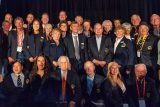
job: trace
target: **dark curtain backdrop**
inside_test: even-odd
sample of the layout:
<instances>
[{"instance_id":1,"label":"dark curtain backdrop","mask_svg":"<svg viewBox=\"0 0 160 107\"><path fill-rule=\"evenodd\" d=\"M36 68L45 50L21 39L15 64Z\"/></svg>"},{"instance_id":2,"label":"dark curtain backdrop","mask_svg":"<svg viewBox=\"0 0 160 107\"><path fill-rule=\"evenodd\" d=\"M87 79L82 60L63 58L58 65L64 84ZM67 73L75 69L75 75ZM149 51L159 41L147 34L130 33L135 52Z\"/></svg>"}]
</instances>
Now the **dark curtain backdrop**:
<instances>
[{"instance_id":1,"label":"dark curtain backdrop","mask_svg":"<svg viewBox=\"0 0 160 107\"><path fill-rule=\"evenodd\" d=\"M58 14L60 10L64 10L67 12L69 21L70 20L74 20L75 15L81 15L85 18L90 19L93 23L97 22L101 22L105 19L109 19L113 20L114 18L118 18L122 19L122 22L126 21L130 22L130 18L132 14L136 14L135 13L140 15L143 21L149 21L149 18L152 13L160 14L160 0L1 0L0 11L0 21L2 22L4 18L4 13L9 12L13 15L14 19L16 16L21 16L25 19L27 12L32 12L36 17L40 18L41 14L44 12L48 12L50 16L50 22L55 23L57 23L58 19Z\"/></svg>"}]
</instances>

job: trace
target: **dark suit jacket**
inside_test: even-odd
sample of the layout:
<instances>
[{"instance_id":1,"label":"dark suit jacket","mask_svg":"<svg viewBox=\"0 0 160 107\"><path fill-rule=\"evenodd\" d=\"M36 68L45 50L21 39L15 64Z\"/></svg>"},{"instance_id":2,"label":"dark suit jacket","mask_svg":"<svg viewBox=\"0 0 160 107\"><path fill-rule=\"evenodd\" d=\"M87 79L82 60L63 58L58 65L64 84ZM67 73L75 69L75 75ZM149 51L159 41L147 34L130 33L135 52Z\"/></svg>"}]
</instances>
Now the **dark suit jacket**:
<instances>
[{"instance_id":1,"label":"dark suit jacket","mask_svg":"<svg viewBox=\"0 0 160 107\"><path fill-rule=\"evenodd\" d=\"M81 79L82 93L82 99L85 99L87 101L85 102L95 101L93 102L98 102L98 100L102 100L104 98L102 96L101 85L104 79L105 78L97 74L96 73L93 81L93 85L92 89L91 94L88 94L87 91L87 75L83 75Z\"/></svg>"},{"instance_id":2,"label":"dark suit jacket","mask_svg":"<svg viewBox=\"0 0 160 107\"><path fill-rule=\"evenodd\" d=\"M122 104L126 102L126 93L127 92L123 93L119 86L113 86L109 80L107 79L106 78L102 84L102 88L101 86L102 90L102 92L104 100L106 107L122 107Z\"/></svg>"},{"instance_id":3,"label":"dark suit jacket","mask_svg":"<svg viewBox=\"0 0 160 107\"><path fill-rule=\"evenodd\" d=\"M60 98L62 89L61 85L62 87L61 71L58 69L59 70L55 71L52 73L50 78L45 81L47 82L45 82L43 87L41 88L45 91L42 92L46 93L44 95L45 97L46 95L45 100L48 99L48 101L60 101ZM75 72L71 71L68 71L67 76L66 91L66 101L70 102L71 101L76 101L74 102L79 103L81 95L81 88L80 81L78 76Z\"/></svg>"},{"instance_id":4,"label":"dark suit jacket","mask_svg":"<svg viewBox=\"0 0 160 107\"><path fill-rule=\"evenodd\" d=\"M26 55L27 59L31 57L33 57L33 58L37 56L42 54L43 52L43 48L44 38L42 34L38 34L36 35L32 34L27 37L26 50Z\"/></svg>"},{"instance_id":5,"label":"dark suit jacket","mask_svg":"<svg viewBox=\"0 0 160 107\"><path fill-rule=\"evenodd\" d=\"M8 57L13 57L11 58L16 59L17 53L17 31L13 30L9 32L8 41ZM26 48L26 42L28 35L27 31L24 31L24 37L22 50L25 52Z\"/></svg>"},{"instance_id":6,"label":"dark suit jacket","mask_svg":"<svg viewBox=\"0 0 160 107\"><path fill-rule=\"evenodd\" d=\"M158 93L156 89L155 82L155 81L150 78L146 78L146 83L145 96L144 98L146 103L146 107L158 107L157 104L159 100ZM129 102L130 107L139 107L138 102L138 94L136 86L136 82L135 78L130 80L130 84L127 85L128 94Z\"/></svg>"},{"instance_id":7,"label":"dark suit jacket","mask_svg":"<svg viewBox=\"0 0 160 107\"><path fill-rule=\"evenodd\" d=\"M98 51L96 40L95 34L93 37L92 35L92 37L88 39L88 55L90 60L92 61L94 59L98 60L105 61L108 63L112 60L112 55L111 53L113 49L112 47L112 43L110 38L103 36L102 35L100 50Z\"/></svg>"},{"instance_id":8,"label":"dark suit jacket","mask_svg":"<svg viewBox=\"0 0 160 107\"><path fill-rule=\"evenodd\" d=\"M70 35L64 38L64 42L66 53L69 58L72 64L73 61L73 64L76 59L75 52L75 50L74 45L72 37L72 35ZM87 58L86 53L86 40L85 36L79 34L78 37L79 41L79 45L80 59L81 62L85 62Z\"/></svg>"},{"instance_id":9,"label":"dark suit jacket","mask_svg":"<svg viewBox=\"0 0 160 107\"><path fill-rule=\"evenodd\" d=\"M133 45L131 41L125 37L123 37L121 41L119 43L114 54L113 59L115 61L119 64L122 66L120 67L124 67L130 70L132 69L135 63L135 51Z\"/></svg>"},{"instance_id":10,"label":"dark suit jacket","mask_svg":"<svg viewBox=\"0 0 160 107\"><path fill-rule=\"evenodd\" d=\"M23 103L21 104L29 102L30 98L29 100L29 95L30 89L29 80L28 75L27 77L24 73L25 78L24 76L24 84L22 88L16 87L13 82L11 75L10 73L9 75L7 75L4 79L3 83L2 84L2 91L6 97L8 99L6 100L7 102L5 103L10 104L8 105Z\"/></svg>"}]
</instances>

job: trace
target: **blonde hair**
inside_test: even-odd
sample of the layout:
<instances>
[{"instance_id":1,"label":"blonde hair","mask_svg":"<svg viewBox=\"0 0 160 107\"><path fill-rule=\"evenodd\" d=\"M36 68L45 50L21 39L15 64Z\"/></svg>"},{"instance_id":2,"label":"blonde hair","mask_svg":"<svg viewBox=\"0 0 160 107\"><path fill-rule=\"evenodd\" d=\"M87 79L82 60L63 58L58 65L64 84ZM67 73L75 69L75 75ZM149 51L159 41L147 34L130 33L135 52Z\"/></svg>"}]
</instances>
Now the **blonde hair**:
<instances>
[{"instance_id":1,"label":"blonde hair","mask_svg":"<svg viewBox=\"0 0 160 107\"><path fill-rule=\"evenodd\" d=\"M118 78L121 79L121 75L119 69L121 67L118 63L113 61L114 62L110 62L108 65L108 69L107 76L106 78L111 82L112 86L116 86L116 84L113 79L111 72L111 67L114 66L118 67Z\"/></svg>"}]
</instances>

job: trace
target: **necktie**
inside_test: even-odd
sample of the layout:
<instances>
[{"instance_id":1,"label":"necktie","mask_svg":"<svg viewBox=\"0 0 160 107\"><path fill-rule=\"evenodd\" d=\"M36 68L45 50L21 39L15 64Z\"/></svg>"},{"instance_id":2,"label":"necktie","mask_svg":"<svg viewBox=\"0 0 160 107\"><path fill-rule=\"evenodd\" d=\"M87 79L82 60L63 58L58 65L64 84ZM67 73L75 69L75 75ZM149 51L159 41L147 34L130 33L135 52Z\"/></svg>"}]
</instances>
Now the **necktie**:
<instances>
[{"instance_id":1,"label":"necktie","mask_svg":"<svg viewBox=\"0 0 160 107\"><path fill-rule=\"evenodd\" d=\"M22 87L22 82L19 74L18 76L17 83L17 87Z\"/></svg>"},{"instance_id":2,"label":"necktie","mask_svg":"<svg viewBox=\"0 0 160 107\"><path fill-rule=\"evenodd\" d=\"M64 75L62 78L62 97L65 98L66 92L66 80Z\"/></svg>"},{"instance_id":3,"label":"necktie","mask_svg":"<svg viewBox=\"0 0 160 107\"><path fill-rule=\"evenodd\" d=\"M77 39L77 36L74 36L74 42L75 54L77 60L81 59L80 58L79 51L79 47Z\"/></svg>"},{"instance_id":4,"label":"necktie","mask_svg":"<svg viewBox=\"0 0 160 107\"><path fill-rule=\"evenodd\" d=\"M87 80L87 91L90 96L92 89L93 85L93 81L89 78Z\"/></svg>"}]
</instances>

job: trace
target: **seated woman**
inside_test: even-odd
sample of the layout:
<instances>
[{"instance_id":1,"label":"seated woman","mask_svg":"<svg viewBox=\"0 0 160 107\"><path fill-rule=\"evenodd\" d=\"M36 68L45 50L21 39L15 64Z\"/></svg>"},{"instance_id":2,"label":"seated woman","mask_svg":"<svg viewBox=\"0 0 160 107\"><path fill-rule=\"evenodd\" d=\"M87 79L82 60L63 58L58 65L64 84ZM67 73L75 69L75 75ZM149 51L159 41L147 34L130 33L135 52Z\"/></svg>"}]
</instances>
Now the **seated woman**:
<instances>
[{"instance_id":1,"label":"seated woman","mask_svg":"<svg viewBox=\"0 0 160 107\"><path fill-rule=\"evenodd\" d=\"M52 39L49 44L50 45L46 45L44 46L47 50L48 55L47 53L46 55L49 59L52 64L53 70L55 70L58 66L58 62L57 61L60 56L64 55L65 49L62 42L60 41L60 37L61 33L59 29L56 28L52 30L51 35Z\"/></svg>"},{"instance_id":2,"label":"seated woman","mask_svg":"<svg viewBox=\"0 0 160 107\"><path fill-rule=\"evenodd\" d=\"M50 66L49 68L48 63L45 57L41 55L39 56L38 56L35 62L31 72L30 71L29 79L30 77L31 89L31 95L33 99L32 101L39 100L38 96L42 94L40 93L39 93L41 88L45 81L49 76L49 70Z\"/></svg>"},{"instance_id":3,"label":"seated woman","mask_svg":"<svg viewBox=\"0 0 160 107\"><path fill-rule=\"evenodd\" d=\"M102 92L104 96L104 100L106 107L123 107L123 103L127 102L125 101L126 95L126 88L124 83L122 79L121 78L120 71L119 73L119 69L120 65L119 67L118 63L114 62L110 62L108 65L108 71L107 76L103 83L102 84Z\"/></svg>"}]
</instances>

